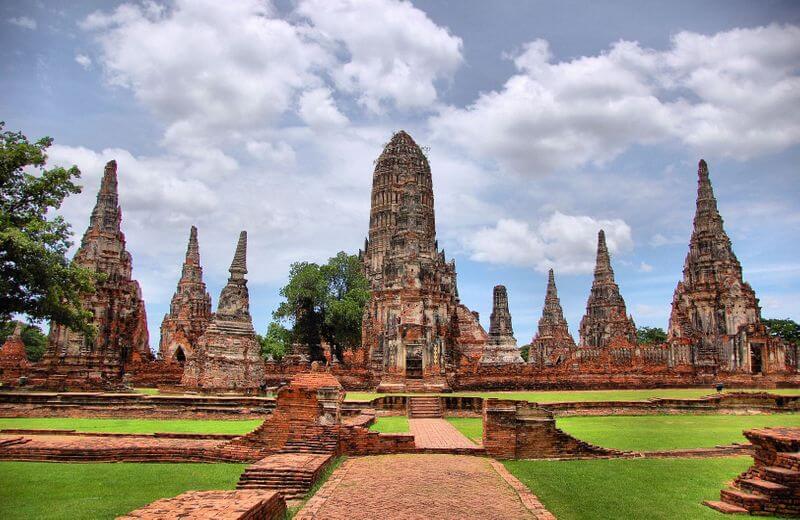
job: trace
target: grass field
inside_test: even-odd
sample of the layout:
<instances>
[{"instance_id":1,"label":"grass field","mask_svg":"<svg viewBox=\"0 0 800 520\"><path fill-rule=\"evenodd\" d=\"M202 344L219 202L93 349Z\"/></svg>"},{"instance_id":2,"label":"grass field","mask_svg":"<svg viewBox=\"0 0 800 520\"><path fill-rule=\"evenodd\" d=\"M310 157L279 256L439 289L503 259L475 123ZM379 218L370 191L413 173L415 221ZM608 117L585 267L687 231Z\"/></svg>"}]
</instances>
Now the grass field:
<instances>
[{"instance_id":1,"label":"grass field","mask_svg":"<svg viewBox=\"0 0 800 520\"><path fill-rule=\"evenodd\" d=\"M570 391L542 391L520 392L459 392L448 394L439 394L447 396L475 396L487 398L491 397L532 401L541 403L583 401L630 400L644 400L652 398L695 398L716 393L713 388L677 388L673 389L614 390ZM387 394L364 392L347 392L345 400L370 400ZM800 395L800 387L790 389L772 389L767 392L785 395ZM755 392L764 390L747 389L735 390Z\"/></svg>"},{"instance_id":2,"label":"grass field","mask_svg":"<svg viewBox=\"0 0 800 520\"><path fill-rule=\"evenodd\" d=\"M382 433L409 433L409 427L408 418L405 416L387 416L385 417L378 417L375 422L370 428L370 430Z\"/></svg>"},{"instance_id":3,"label":"grass field","mask_svg":"<svg viewBox=\"0 0 800 520\"><path fill-rule=\"evenodd\" d=\"M141 433L169 432L174 433L246 434L256 428L263 421L257 420L190 420L132 419L99 419L77 418L0 418L0 429L72 429L84 432Z\"/></svg>"},{"instance_id":4,"label":"grass field","mask_svg":"<svg viewBox=\"0 0 800 520\"><path fill-rule=\"evenodd\" d=\"M578 520L621 518L640 519L714 519L721 520L728 517L703 506L701 502L708 499L719 500L719 490L753 463L751 457L724 457L699 459L626 459L571 461L507 461L503 464L536 494L546 507L559 518Z\"/></svg>"},{"instance_id":5,"label":"grass field","mask_svg":"<svg viewBox=\"0 0 800 520\"><path fill-rule=\"evenodd\" d=\"M244 464L139 464L133 463L101 464L36 463L29 462L0 462L0 518L7 520L103 519L115 517L140 507L156 499L174 496L188 490L233 489L244 468Z\"/></svg>"},{"instance_id":6,"label":"grass field","mask_svg":"<svg viewBox=\"0 0 800 520\"><path fill-rule=\"evenodd\" d=\"M600 446L624 450L647 451L707 447L736 442L747 442L742 434L743 430L757 427L774 426L800 426L800 414L775 414L769 415L735 416L729 415L671 415L649 416L601 416L569 417L557 419L557 426L566 432L580 439ZM482 420L478 418L447 418L450 422L466 436L479 442L482 434Z\"/></svg>"}]
</instances>

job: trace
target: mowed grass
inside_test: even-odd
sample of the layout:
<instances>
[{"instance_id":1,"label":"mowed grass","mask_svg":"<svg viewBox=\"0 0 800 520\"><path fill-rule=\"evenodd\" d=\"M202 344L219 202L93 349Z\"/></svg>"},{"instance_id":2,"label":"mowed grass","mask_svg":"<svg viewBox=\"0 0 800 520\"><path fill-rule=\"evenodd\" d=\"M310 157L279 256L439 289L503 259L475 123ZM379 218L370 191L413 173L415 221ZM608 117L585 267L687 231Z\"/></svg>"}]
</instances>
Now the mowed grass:
<instances>
[{"instance_id":1,"label":"mowed grass","mask_svg":"<svg viewBox=\"0 0 800 520\"><path fill-rule=\"evenodd\" d=\"M579 520L623 518L638 519L691 519L695 520L711 519L722 520L729 517L702 505L702 500L719 500L719 490L752 464L751 457L724 457L720 458L686 459L626 459L567 461L507 461L503 464L532 491L553 514L562 519Z\"/></svg>"},{"instance_id":2,"label":"mowed grass","mask_svg":"<svg viewBox=\"0 0 800 520\"><path fill-rule=\"evenodd\" d=\"M483 427L481 418L451 417L447 417L446 420L450 423L465 436L477 444L482 442Z\"/></svg>"},{"instance_id":3,"label":"mowed grass","mask_svg":"<svg viewBox=\"0 0 800 520\"><path fill-rule=\"evenodd\" d=\"M669 415L647 416L594 416L557 418L557 426L577 438L604 447L635 451L650 451L710 447L738 442L748 442L742 434L745 429L770 426L800 426L800 414L774 414L741 416L727 415ZM482 435L482 418L447 418L462 434L479 443Z\"/></svg>"},{"instance_id":4,"label":"mowed grass","mask_svg":"<svg viewBox=\"0 0 800 520\"><path fill-rule=\"evenodd\" d=\"M627 450L646 451L704 447L709 447L747 441L742 434L743 430L760 427L775 426L800 426L800 414L773 414L769 415L685 415L566 417L557 419L557 427L582 440L605 447Z\"/></svg>"},{"instance_id":5,"label":"mowed grass","mask_svg":"<svg viewBox=\"0 0 800 520\"><path fill-rule=\"evenodd\" d=\"M42 463L24 462L0 462L0 518L5 520L110 519L134 510L160 498L172 497L189 490L233 489L244 469L245 464L143 464L133 463L99 464Z\"/></svg>"},{"instance_id":6,"label":"mowed grass","mask_svg":"<svg viewBox=\"0 0 800 520\"><path fill-rule=\"evenodd\" d=\"M459 392L448 394L429 394L433 395L454 396L474 396L486 398L495 397L495 398L523 400L543 403L584 401L645 400L653 398L695 398L717 393L714 389L710 388L681 388L659 389L625 390L560 391L474 392ZM353 401L371 400L388 394L383 394L368 392L348 392L344 400ZM788 389L771 389L767 390L751 389L736 389L727 391L766 392L783 395L800 395L800 388L792 388Z\"/></svg>"},{"instance_id":7,"label":"mowed grass","mask_svg":"<svg viewBox=\"0 0 800 520\"><path fill-rule=\"evenodd\" d=\"M409 424L407 416L386 416L384 417L377 417L375 423L370 426L370 430L382 433L409 433Z\"/></svg>"},{"instance_id":8,"label":"mowed grass","mask_svg":"<svg viewBox=\"0 0 800 520\"><path fill-rule=\"evenodd\" d=\"M55 418L0 418L0 429L64 429L85 432L132 433L198 433L221 434L234 434L238 435L248 433L261 424L262 420L191 420L132 419Z\"/></svg>"}]
</instances>

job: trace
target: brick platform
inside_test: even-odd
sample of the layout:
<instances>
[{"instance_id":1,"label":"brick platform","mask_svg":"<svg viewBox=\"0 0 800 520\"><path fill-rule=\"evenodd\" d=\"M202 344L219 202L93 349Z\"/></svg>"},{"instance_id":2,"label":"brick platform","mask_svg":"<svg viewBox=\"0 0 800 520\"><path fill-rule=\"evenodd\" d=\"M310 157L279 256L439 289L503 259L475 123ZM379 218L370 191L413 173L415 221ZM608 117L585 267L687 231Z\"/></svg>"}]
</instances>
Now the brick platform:
<instances>
[{"instance_id":1,"label":"brick platform","mask_svg":"<svg viewBox=\"0 0 800 520\"><path fill-rule=\"evenodd\" d=\"M237 489L254 489L279 491L287 499L299 498L305 495L315 483L328 464L332 462L334 456L330 454L284 453L269 456L247 467L240 478Z\"/></svg>"},{"instance_id":2,"label":"brick platform","mask_svg":"<svg viewBox=\"0 0 800 520\"><path fill-rule=\"evenodd\" d=\"M423 449L429 452L433 450L447 452L452 452L453 450L482 451L478 446L467 438L452 425L444 419L427 418L429 419L409 419L410 430L414 437L416 447Z\"/></svg>"},{"instance_id":3,"label":"brick platform","mask_svg":"<svg viewBox=\"0 0 800 520\"><path fill-rule=\"evenodd\" d=\"M220 520L282 520L286 512L286 503L279 493L264 491L238 491L190 491L172 498L159 500L116 519L119 520L205 520L209 519Z\"/></svg>"},{"instance_id":4,"label":"brick platform","mask_svg":"<svg viewBox=\"0 0 800 520\"><path fill-rule=\"evenodd\" d=\"M552 519L543 515L544 508L538 511L531 510L514 489L492 466L491 461L487 458L452 455L395 455L352 458L346 461L296 516L294 520L349 520L355 518L366 520L397 520L416 519L458 520L478 517L485 520Z\"/></svg>"}]
</instances>

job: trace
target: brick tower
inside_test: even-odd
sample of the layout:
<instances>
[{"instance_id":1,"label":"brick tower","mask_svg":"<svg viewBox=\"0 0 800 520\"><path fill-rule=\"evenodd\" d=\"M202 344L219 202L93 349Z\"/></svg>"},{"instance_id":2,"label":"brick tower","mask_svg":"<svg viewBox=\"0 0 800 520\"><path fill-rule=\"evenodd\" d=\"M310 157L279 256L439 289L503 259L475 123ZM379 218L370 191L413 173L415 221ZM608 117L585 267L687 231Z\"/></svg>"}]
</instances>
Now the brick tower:
<instances>
[{"instance_id":1,"label":"brick tower","mask_svg":"<svg viewBox=\"0 0 800 520\"><path fill-rule=\"evenodd\" d=\"M241 231L235 254L229 270L230 276L226 285L221 292L216 313L212 315L211 322L197 342L194 354L186 360L182 384L189 388L195 388L203 391L232 390L251 392L258 390L264 380L264 362L260 355L260 345L256 337L249 309L249 296L246 277L246 261L247 232Z\"/></svg>"},{"instance_id":2,"label":"brick tower","mask_svg":"<svg viewBox=\"0 0 800 520\"><path fill-rule=\"evenodd\" d=\"M161 325L161 336L159 350L162 360L183 363L193 352L199 338L205 330L211 320L211 298L203 281L196 227L192 225L181 277L171 301L169 313L165 315Z\"/></svg>"},{"instance_id":3,"label":"brick tower","mask_svg":"<svg viewBox=\"0 0 800 520\"><path fill-rule=\"evenodd\" d=\"M496 364L523 363L514 335L511 317L508 306L508 299L506 286L498 285L493 288L493 308L490 318L490 327L488 341L481 358L481 364Z\"/></svg>"},{"instance_id":4,"label":"brick tower","mask_svg":"<svg viewBox=\"0 0 800 520\"><path fill-rule=\"evenodd\" d=\"M90 218L90 223L73 260L75 264L105 275L104 279L96 283L96 292L82 296L83 307L92 312L97 334L93 342L87 341L83 334L56 323L51 324L47 350L41 364L47 375L46 386L95 387L115 386L121 383L125 364L131 361L152 359L144 304L138 282L132 279L132 257L125 247L125 237L121 230L121 211L118 198L117 163L112 160L106 164L96 203Z\"/></svg>"},{"instance_id":5,"label":"brick tower","mask_svg":"<svg viewBox=\"0 0 800 520\"><path fill-rule=\"evenodd\" d=\"M741 266L732 249L731 242L724 229L705 161L700 159L698 170L698 182L696 208L691 237L683 271L683 277L675 289L669 323L668 338L669 343L691 345L693 365L713 370L742 371L755 373L779 371L785 369L785 347L769 337L761 319L760 308L754 290L743 279Z\"/></svg>"},{"instance_id":6,"label":"brick tower","mask_svg":"<svg viewBox=\"0 0 800 520\"><path fill-rule=\"evenodd\" d=\"M573 337L569 331L567 322L564 317L554 277L554 270L550 269L548 275L548 282L542 315L538 323L538 330L532 341L529 354L529 362L541 366L554 366L566 359L570 351L574 350L576 346Z\"/></svg>"},{"instance_id":7,"label":"brick tower","mask_svg":"<svg viewBox=\"0 0 800 520\"><path fill-rule=\"evenodd\" d=\"M594 272L594 279L587 305L586 313L580 322L580 346L588 348L604 348L612 346L636 345L636 328L633 320L627 313L625 302L614 279L614 274L612 269L604 231L600 230L598 234L598 242L596 264Z\"/></svg>"}]
</instances>

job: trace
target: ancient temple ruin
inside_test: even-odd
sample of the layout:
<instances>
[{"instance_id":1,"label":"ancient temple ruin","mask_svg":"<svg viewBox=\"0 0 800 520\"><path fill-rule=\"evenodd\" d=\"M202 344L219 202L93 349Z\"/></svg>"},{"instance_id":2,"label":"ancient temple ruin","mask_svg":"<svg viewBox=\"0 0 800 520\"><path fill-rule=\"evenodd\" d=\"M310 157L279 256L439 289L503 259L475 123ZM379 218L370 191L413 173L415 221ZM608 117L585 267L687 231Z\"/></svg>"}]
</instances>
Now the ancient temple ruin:
<instances>
[{"instance_id":1,"label":"ancient temple ruin","mask_svg":"<svg viewBox=\"0 0 800 520\"><path fill-rule=\"evenodd\" d=\"M104 275L96 284L96 291L81 296L83 307L91 312L97 333L93 341L88 341L84 334L55 323L51 323L47 349L41 363L47 375L46 386L99 387L121 384L125 364L132 361L151 359L145 309L138 282L132 279L132 257L126 249L125 237L121 230L122 217L118 194L117 164L112 159L106 166L95 206L90 217L90 223L73 260L75 264Z\"/></svg>"},{"instance_id":2,"label":"ancient temple ruin","mask_svg":"<svg viewBox=\"0 0 800 520\"><path fill-rule=\"evenodd\" d=\"M245 276L247 272L246 261L247 233L242 231L238 241L235 254L229 270L230 276L226 285L221 292L216 313L212 315L211 322L199 339L192 355L186 361L182 383L184 387L203 391L230 390L249 392L256 391L262 386L264 379L264 362L260 355L260 345L256 337L249 309L249 295Z\"/></svg>"},{"instance_id":3,"label":"ancient temple ruin","mask_svg":"<svg viewBox=\"0 0 800 520\"><path fill-rule=\"evenodd\" d=\"M181 277L171 301L169 312L165 315L161 325L161 336L159 350L161 359L172 362L182 363L193 354L197 342L209 324L211 317L211 298L206 288L203 278L196 227L192 225Z\"/></svg>"},{"instance_id":4,"label":"ancient temple ruin","mask_svg":"<svg viewBox=\"0 0 800 520\"><path fill-rule=\"evenodd\" d=\"M360 254L371 291L371 298L365 309L362 327L362 347L367 350L370 368L382 380L378 388L403 390L409 384L416 384L420 389L439 390L447 388L446 369L459 361L458 338L461 328L473 340L480 337L478 319L465 308L461 309L457 293L455 263L446 259L444 252L438 249L435 232L434 201L430 166L424 153L406 132L400 131L394 135L377 160L373 176L369 235Z\"/></svg>"},{"instance_id":5,"label":"ancient temple ruin","mask_svg":"<svg viewBox=\"0 0 800 520\"><path fill-rule=\"evenodd\" d=\"M553 269L549 269L548 282L542 315L538 323L538 329L531 344L528 361L532 364L544 367L554 366L564 362L576 347L575 342L568 328L568 324L564 317L557 291Z\"/></svg>"},{"instance_id":6,"label":"ancient temple ruin","mask_svg":"<svg viewBox=\"0 0 800 520\"><path fill-rule=\"evenodd\" d=\"M0 382L4 386L14 387L20 384L20 379L26 376L31 364L28 359L22 335L24 325L20 322L16 322L12 334L7 337L0 349Z\"/></svg>"},{"instance_id":7,"label":"ancient temple ruin","mask_svg":"<svg viewBox=\"0 0 800 520\"><path fill-rule=\"evenodd\" d=\"M761 312L754 290L742 277L742 269L723 226L723 220L719 213L705 160L700 160L698 168L698 182L696 208L691 237L683 271L683 280L679 281L674 293L668 331L668 342L677 345L690 345L692 350L692 362L695 366L709 370L741 371L752 373L768 373L785 369L785 347L769 336L761 320Z\"/></svg>"},{"instance_id":8,"label":"ancient temple ruin","mask_svg":"<svg viewBox=\"0 0 800 520\"><path fill-rule=\"evenodd\" d=\"M632 318L627 313L625 302L620 293L619 288L615 281L608 250L604 231L600 230L598 234L598 241L596 263L592 287L587 303L586 313L580 322L580 347L597 348L616 347L637 344L636 327Z\"/></svg>"},{"instance_id":9,"label":"ancient temple ruin","mask_svg":"<svg viewBox=\"0 0 800 520\"><path fill-rule=\"evenodd\" d=\"M498 285L493 288L493 308L490 318L490 329L488 335L488 340L481 357L481 364L498 364L519 363L523 362L513 331L512 321L508 306L508 299L506 286Z\"/></svg>"}]
</instances>

